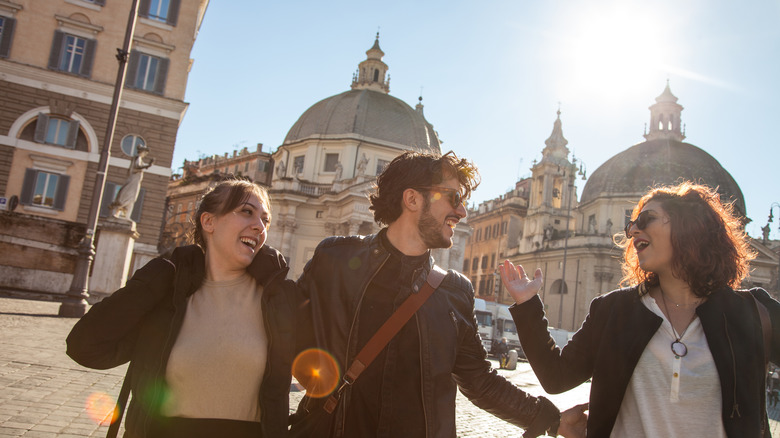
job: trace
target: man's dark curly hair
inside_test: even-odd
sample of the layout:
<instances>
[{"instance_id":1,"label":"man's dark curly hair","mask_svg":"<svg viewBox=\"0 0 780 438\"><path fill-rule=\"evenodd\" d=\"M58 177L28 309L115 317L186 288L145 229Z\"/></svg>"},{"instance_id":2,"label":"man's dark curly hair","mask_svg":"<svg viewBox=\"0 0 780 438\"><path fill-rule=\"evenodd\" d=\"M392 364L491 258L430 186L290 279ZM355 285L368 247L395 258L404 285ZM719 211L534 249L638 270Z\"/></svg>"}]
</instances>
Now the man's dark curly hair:
<instances>
[{"instance_id":1,"label":"man's dark curly hair","mask_svg":"<svg viewBox=\"0 0 780 438\"><path fill-rule=\"evenodd\" d=\"M381 225L389 225L399 218L402 212L402 199L403 193L406 189L420 187L427 187L439 184L445 179L451 177L457 177L461 187L464 199L468 199L472 191L476 189L480 182L480 176L475 164L465 159L459 158L451 151L443 155L433 154L425 154L407 151L395 158L377 178L374 188L374 193L370 194L369 198L375 221Z\"/></svg>"}]
</instances>

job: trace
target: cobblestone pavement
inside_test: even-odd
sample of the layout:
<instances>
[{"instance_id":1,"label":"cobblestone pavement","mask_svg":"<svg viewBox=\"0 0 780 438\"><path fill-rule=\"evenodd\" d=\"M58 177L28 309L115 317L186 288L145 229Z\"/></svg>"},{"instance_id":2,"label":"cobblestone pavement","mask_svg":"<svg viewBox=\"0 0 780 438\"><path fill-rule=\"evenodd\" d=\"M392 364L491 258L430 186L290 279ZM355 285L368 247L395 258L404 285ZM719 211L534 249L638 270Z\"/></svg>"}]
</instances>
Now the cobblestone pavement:
<instances>
[{"instance_id":1,"label":"cobblestone pavement","mask_svg":"<svg viewBox=\"0 0 780 438\"><path fill-rule=\"evenodd\" d=\"M87 406L87 399L94 394L104 393L116 398L127 367L120 367L110 370L89 370L78 365L65 355L65 338L76 320L57 317L58 303L0 298L0 437L104 437L108 427L101 424L95 410ZM464 438L521 436L521 430L498 419L474 406L459 393L456 404L458 436ZM544 395L530 367L521 361L516 370L498 370L502 375L531 394ZM558 406L563 409L588 401L589 387L587 383L564 394L547 396ZM780 438L780 406L770 408L772 436ZM296 406L303 393L294 389L291 393L291 407Z\"/></svg>"}]
</instances>

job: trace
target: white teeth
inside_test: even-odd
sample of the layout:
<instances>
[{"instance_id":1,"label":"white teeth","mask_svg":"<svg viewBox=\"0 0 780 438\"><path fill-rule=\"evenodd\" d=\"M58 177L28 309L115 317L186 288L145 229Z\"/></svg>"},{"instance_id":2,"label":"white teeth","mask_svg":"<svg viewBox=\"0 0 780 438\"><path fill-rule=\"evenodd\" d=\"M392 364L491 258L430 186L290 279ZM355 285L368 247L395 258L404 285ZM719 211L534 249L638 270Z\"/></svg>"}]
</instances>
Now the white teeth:
<instances>
[{"instance_id":1,"label":"white teeth","mask_svg":"<svg viewBox=\"0 0 780 438\"><path fill-rule=\"evenodd\" d=\"M644 241L640 241L642 242L639 242L635 245L637 249L642 249L648 246L649 246L649 242Z\"/></svg>"},{"instance_id":2,"label":"white teeth","mask_svg":"<svg viewBox=\"0 0 780 438\"><path fill-rule=\"evenodd\" d=\"M257 241L256 241L253 239L244 237L239 240L244 244L253 248L257 245Z\"/></svg>"}]
</instances>

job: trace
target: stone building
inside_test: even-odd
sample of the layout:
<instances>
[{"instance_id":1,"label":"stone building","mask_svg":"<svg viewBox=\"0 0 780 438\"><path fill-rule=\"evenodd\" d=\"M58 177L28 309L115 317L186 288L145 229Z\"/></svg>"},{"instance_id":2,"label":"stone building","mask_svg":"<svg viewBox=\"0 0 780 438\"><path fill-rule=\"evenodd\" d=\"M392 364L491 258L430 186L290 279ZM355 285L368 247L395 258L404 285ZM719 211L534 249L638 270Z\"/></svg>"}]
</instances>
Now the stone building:
<instances>
[{"instance_id":1,"label":"stone building","mask_svg":"<svg viewBox=\"0 0 780 438\"><path fill-rule=\"evenodd\" d=\"M131 2L96 0L0 0L0 197L7 199L6 210L0 212L0 290L7 294L59 299L67 290L74 271L78 242L84 236L117 73L116 48L122 48ZM208 4L208 0L178 1L163 2L142 1L128 65L125 89L117 120L96 243L98 255L92 275L123 280L128 271L156 256L165 196L176 134L187 107L183 99L191 63L190 53ZM134 248L120 272L97 268L101 260L100 234L108 216L107 207L126 178L134 155L141 144L149 148L155 164L146 170L141 190L133 211L137 234ZM113 291L96 289L101 282L90 281L90 291L99 294Z\"/></svg>"},{"instance_id":2,"label":"stone building","mask_svg":"<svg viewBox=\"0 0 780 438\"><path fill-rule=\"evenodd\" d=\"M369 234L379 230L370 211L367 196L376 177L393 158L407 150L440 154L440 141L432 125L424 118L422 100L414 108L389 94L388 66L382 60L384 53L379 47L378 36L354 75L350 90L319 101L304 112L290 129L283 143L273 155L275 166L270 192L274 217L268 243L290 258L291 278L296 278L320 241L327 236L336 235ZM460 269L468 230L466 224L456 227L453 249L435 250L432 254L440 266Z\"/></svg>"},{"instance_id":3,"label":"stone building","mask_svg":"<svg viewBox=\"0 0 780 438\"><path fill-rule=\"evenodd\" d=\"M727 171L708 153L694 145L683 142L685 138L681 122L682 109L668 85L650 108L651 116L649 131L644 134L645 141L630 147L605 162L588 178L578 203L575 181L578 177L585 179L585 172L574 157L569 158L568 142L563 135L560 114L542 152L543 158L533 166L531 179L520 181L530 187L519 193L514 191L479 206L479 210L470 213L469 222L477 233L491 221L497 209L510 202L520 204L526 199L525 213L520 209L512 210L511 216L518 223L522 223L522 232L518 235L506 234L507 245L503 246L496 239L490 248L484 248L473 234L466 252L474 259L503 253L514 263L523 265L528 273L540 267L544 271L545 281L541 295L551 325L575 331L585 318L591 301L596 296L616 288L622 276L620 267L622 252L613 242L614 235L621 233L638 201L652 186L671 184L687 179L716 187L724 201L733 203L738 213L744 216L745 202L739 186ZM758 257L752 264L753 270L743 286L763 286L777 297L777 275L780 257L759 240L751 239L751 244ZM497 287L499 301L510 303L511 299ZM483 277L491 275L495 265L489 266L480 273Z\"/></svg>"},{"instance_id":4,"label":"stone building","mask_svg":"<svg viewBox=\"0 0 780 438\"><path fill-rule=\"evenodd\" d=\"M378 36L353 76L350 90L319 101L306 110L291 127L282 143L268 160L271 172L249 178L268 186L264 178L271 175L269 192L273 215L268 244L280 250L290 260L290 278L297 278L319 242L328 236L339 235L370 234L380 230L369 210L368 195L377 176L391 160L404 151L411 150L426 153L441 153L438 134L424 117L421 97L415 108L389 94L388 66L383 60L384 52L379 47ZM234 158L238 162L226 161L227 153L224 158L217 156L193 162L185 162L183 177L172 179L169 186L168 220L161 248L169 248L184 241L175 237L180 234L187 217L197 203L197 199L214 179L204 178L213 171L234 173L243 166L240 155ZM456 226L453 249L434 250L433 255L437 263L444 268L460 268L469 228L464 223Z\"/></svg>"},{"instance_id":5,"label":"stone building","mask_svg":"<svg viewBox=\"0 0 780 438\"><path fill-rule=\"evenodd\" d=\"M507 302L502 293L501 283L495 267L507 257L506 249L518 247L523 231L523 227L529 204L531 179L526 177L516 183L514 189L494 199L483 202L475 209L469 210L468 222L473 230L467 241L462 269L462 273L469 277L474 287L476 296L487 301Z\"/></svg>"}]
</instances>

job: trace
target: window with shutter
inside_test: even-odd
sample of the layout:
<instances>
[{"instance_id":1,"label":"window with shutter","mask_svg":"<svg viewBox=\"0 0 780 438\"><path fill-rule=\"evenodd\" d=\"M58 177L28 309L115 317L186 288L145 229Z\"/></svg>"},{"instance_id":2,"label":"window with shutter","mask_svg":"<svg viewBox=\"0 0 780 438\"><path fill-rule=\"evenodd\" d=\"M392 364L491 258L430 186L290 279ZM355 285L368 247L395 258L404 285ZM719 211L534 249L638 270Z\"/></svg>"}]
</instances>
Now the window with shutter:
<instances>
[{"instance_id":1,"label":"window with shutter","mask_svg":"<svg viewBox=\"0 0 780 438\"><path fill-rule=\"evenodd\" d=\"M78 137L80 122L46 114L39 113L36 125L34 139L35 142L57 145L72 149L75 148L76 142Z\"/></svg>"},{"instance_id":2,"label":"window with shutter","mask_svg":"<svg viewBox=\"0 0 780 438\"><path fill-rule=\"evenodd\" d=\"M140 7L140 15L147 18L163 22L170 25L175 26L177 21L180 3L180 0L141 0Z\"/></svg>"},{"instance_id":3,"label":"window with shutter","mask_svg":"<svg viewBox=\"0 0 780 438\"><path fill-rule=\"evenodd\" d=\"M64 209L70 177L62 174L52 173L34 169L26 169L20 200L21 205L27 205L54 209L60 211Z\"/></svg>"},{"instance_id":4,"label":"window with shutter","mask_svg":"<svg viewBox=\"0 0 780 438\"><path fill-rule=\"evenodd\" d=\"M132 88L153 92L157 94L163 94L167 75L169 60L138 52L133 52L130 57L125 85Z\"/></svg>"},{"instance_id":5,"label":"window with shutter","mask_svg":"<svg viewBox=\"0 0 780 438\"><path fill-rule=\"evenodd\" d=\"M56 30L49 61L49 68L60 71L90 77L96 41L64 33Z\"/></svg>"},{"instance_id":6,"label":"window with shutter","mask_svg":"<svg viewBox=\"0 0 780 438\"><path fill-rule=\"evenodd\" d=\"M14 18L4 17L0 16L0 58L5 58L9 56L15 22Z\"/></svg>"}]
</instances>

